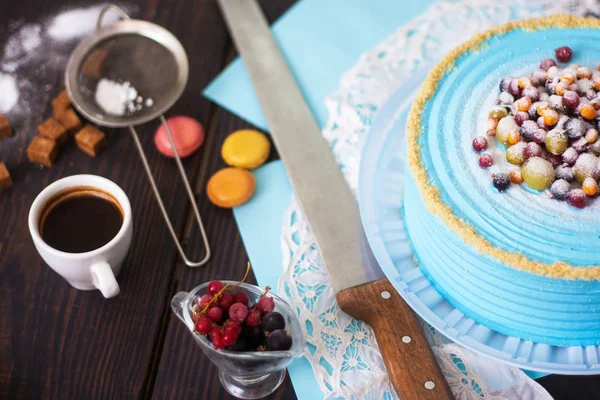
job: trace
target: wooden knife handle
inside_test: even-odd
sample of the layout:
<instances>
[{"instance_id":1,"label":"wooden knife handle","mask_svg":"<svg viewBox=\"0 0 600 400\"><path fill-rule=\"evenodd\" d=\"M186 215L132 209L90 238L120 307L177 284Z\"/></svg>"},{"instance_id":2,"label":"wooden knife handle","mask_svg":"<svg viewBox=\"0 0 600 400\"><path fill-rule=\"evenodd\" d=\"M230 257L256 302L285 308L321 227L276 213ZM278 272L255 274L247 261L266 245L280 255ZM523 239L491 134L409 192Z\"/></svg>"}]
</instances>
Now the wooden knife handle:
<instances>
[{"instance_id":1,"label":"wooden knife handle","mask_svg":"<svg viewBox=\"0 0 600 400\"><path fill-rule=\"evenodd\" d=\"M369 283L340 291L336 297L340 308L350 315L367 323L373 328L390 380L400 399L405 400L436 400L455 399L438 365L432 350L413 311L397 292L388 279L381 279Z\"/></svg>"}]
</instances>

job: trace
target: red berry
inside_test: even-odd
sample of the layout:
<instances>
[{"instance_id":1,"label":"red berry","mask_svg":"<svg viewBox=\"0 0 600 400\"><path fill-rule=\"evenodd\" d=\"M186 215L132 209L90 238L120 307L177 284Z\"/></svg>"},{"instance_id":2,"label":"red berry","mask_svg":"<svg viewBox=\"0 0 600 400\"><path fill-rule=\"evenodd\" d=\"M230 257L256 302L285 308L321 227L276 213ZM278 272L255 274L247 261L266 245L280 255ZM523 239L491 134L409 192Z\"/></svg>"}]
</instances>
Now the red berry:
<instances>
[{"instance_id":1,"label":"red berry","mask_svg":"<svg viewBox=\"0 0 600 400\"><path fill-rule=\"evenodd\" d=\"M543 129L539 128L533 133L532 138L535 143L540 144L544 143L547 132Z\"/></svg>"},{"instance_id":2,"label":"red berry","mask_svg":"<svg viewBox=\"0 0 600 400\"><path fill-rule=\"evenodd\" d=\"M222 334L221 331L221 327L219 326L214 326L210 331L210 336L211 340L214 340L215 337L217 337Z\"/></svg>"},{"instance_id":3,"label":"red berry","mask_svg":"<svg viewBox=\"0 0 600 400\"><path fill-rule=\"evenodd\" d=\"M555 50L555 54L558 61L565 63L567 62L571 59L572 55L572 50L567 46L563 46L561 47L560 47Z\"/></svg>"},{"instance_id":4,"label":"red berry","mask_svg":"<svg viewBox=\"0 0 600 400\"><path fill-rule=\"evenodd\" d=\"M213 307L209 310L208 314L209 318L213 321L217 323L219 323L221 321L223 313L222 309L218 307Z\"/></svg>"},{"instance_id":5,"label":"red berry","mask_svg":"<svg viewBox=\"0 0 600 400\"><path fill-rule=\"evenodd\" d=\"M223 336L223 341L225 346L230 346L236 343L237 340L237 336L226 332Z\"/></svg>"},{"instance_id":6,"label":"red berry","mask_svg":"<svg viewBox=\"0 0 600 400\"><path fill-rule=\"evenodd\" d=\"M195 327L196 331L200 333L201 334L208 334L211 330L213 326L212 320L205 315L203 313L198 319L196 322Z\"/></svg>"},{"instance_id":7,"label":"red berry","mask_svg":"<svg viewBox=\"0 0 600 400\"><path fill-rule=\"evenodd\" d=\"M562 103L564 105L567 107L574 109L579 105L580 101L580 99L578 95L575 91L569 91L571 90L567 91L563 94Z\"/></svg>"},{"instance_id":8,"label":"red berry","mask_svg":"<svg viewBox=\"0 0 600 400\"><path fill-rule=\"evenodd\" d=\"M219 301L219 307L224 311L228 311L231 306L234 302L234 299L232 295L228 293L223 293Z\"/></svg>"},{"instance_id":9,"label":"red berry","mask_svg":"<svg viewBox=\"0 0 600 400\"><path fill-rule=\"evenodd\" d=\"M228 334L235 335L236 337L240 334L242 329L241 326L234 322L233 323L226 326L223 331L224 331L224 334Z\"/></svg>"},{"instance_id":10,"label":"red berry","mask_svg":"<svg viewBox=\"0 0 600 400\"><path fill-rule=\"evenodd\" d=\"M543 129L547 127L544 121L544 117L540 116L536 121L537 124L540 129Z\"/></svg>"},{"instance_id":11,"label":"red berry","mask_svg":"<svg viewBox=\"0 0 600 400\"><path fill-rule=\"evenodd\" d=\"M219 335L214 338L213 338L212 342L215 349L221 349L225 348L226 344L225 343L224 338L222 334L219 334Z\"/></svg>"},{"instance_id":12,"label":"red berry","mask_svg":"<svg viewBox=\"0 0 600 400\"><path fill-rule=\"evenodd\" d=\"M273 311L275 307L274 301L272 297L266 296L261 296L258 302L257 303L257 309L264 315L265 315Z\"/></svg>"},{"instance_id":13,"label":"red berry","mask_svg":"<svg viewBox=\"0 0 600 400\"><path fill-rule=\"evenodd\" d=\"M542 153L542 149L540 145L534 142L530 142L529 144L528 142L524 150L524 154L526 158L540 157Z\"/></svg>"},{"instance_id":14,"label":"red berry","mask_svg":"<svg viewBox=\"0 0 600 400\"><path fill-rule=\"evenodd\" d=\"M200 309L204 309L209 302L213 299L213 296L209 294L204 294L200 299L199 303Z\"/></svg>"},{"instance_id":15,"label":"red berry","mask_svg":"<svg viewBox=\"0 0 600 400\"><path fill-rule=\"evenodd\" d=\"M480 136L473 139L472 145L475 151L480 152L486 149L487 149L488 144L486 138L482 136Z\"/></svg>"},{"instance_id":16,"label":"red berry","mask_svg":"<svg viewBox=\"0 0 600 400\"><path fill-rule=\"evenodd\" d=\"M516 96L520 96L521 94L521 88L519 87L518 80L516 79L512 79L514 80L511 80L508 86L508 91L511 95Z\"/></svg>"},{"instance_id":17,"label":"red berry","mask_svg":"<svg viewBox=\"0 0 600 400\"><path fill-rule=\"evenodd\" d=\"M487 168L491 166L493 162L493 158L490 153L485 153L479 157L479 161L478 162L480 167L483 168Z\"/></svg>"},{"instance_id":18,"label":"red berry","mask_svg":"<svg viewBox=\"0 0 600 400\"><path fill-rule=\"evenodd\" d=\"M587 198L585 192L581 189L574 189L570 191L569 191L567 199L569 203L573 206L577 208L584 208L587 202Z\"/></svg>"},{"instance_id":19,"label":"red berry","mask_svg":"<svg viewBox=\"0 0 600 400\"><path fill-rule=\"evenodd\" d=\"M249 298L247 294L243 292L238 292L233 295L234 303L241 303L246 306L248 306L249 302Z\"/></svg>"},{"instance_id":20,"label":"red berry","mask_svg":"<svg viewBox=\"0 0 600 400\"><path fill-rule=\"evenodd\" d=\"M557 155L550 153L548 153L546 157L546 160L550 162L554 168L555 168L562 164L562 159L561 155Z\"/></svg>"},{"instance_id":21,"label":"red berry","mask_svg":"<svg viewBox=\"0 0 600 400\"><path fill-rule=\"evenodd\" d=\"M556 62L552 59L548 58L549 59L544 59L540 64L540 68L546 71L551 67L554 66L556 66Z\"/></svg>"},{"instance_id":22,"label":"red berry","mask_svg":"<svg viewBox=\"0 0 600 400\"><path fill-rule=\"evenodd\" d=\"M209 293L213 295L213 296L223 289L224 285L223 283L217 280L214 280L209 283L208 288Z\"/></svg>"},{"instance_id":23,"label":"red berry","mask_svg":"<svg viewBox=\"0 0 600 400\"><path fill-rule=\"evenodd\" d=\"M532 102L537 102L539 99L539 92L536 86L531 85L533 86L528 86L523 89L523 95L529 97Z\"/></svg>"},{"instance_id":24,"label":"red berry","mask_svg":"<svg viewBox=\"0 0 600 400\"><path fill-rule=\"evenodd\" d=\"M524 122L530 119L529 114L526 112L520 111L516 113L514 117L517 124L517 125L521 126Z\"/></svg>"},{"instance_id":25,"label":"red berry","mask_svg":"<svg viewBox=\"0 0 600 400\"><path fill-rule=\"evenodd\" d=\"M246 317L248 313L248 309L247 309L246 305L245 305L241 303L236 303L231 306L231 307L229 311L229 316L230 314L231 319L237 322L243 322Z\"/></svg>"},{"instance_id":26,"label":"red berry","mask_svg":"<svg viewBox=\"0 0 600 400\"><path fill-rule=\"evenodd\" d=\"M249 311L245 321L246 325L252 327L257 326L261 324L261 314L259 310L253 309L249 310Z\"/></svg>"}]
</instances>

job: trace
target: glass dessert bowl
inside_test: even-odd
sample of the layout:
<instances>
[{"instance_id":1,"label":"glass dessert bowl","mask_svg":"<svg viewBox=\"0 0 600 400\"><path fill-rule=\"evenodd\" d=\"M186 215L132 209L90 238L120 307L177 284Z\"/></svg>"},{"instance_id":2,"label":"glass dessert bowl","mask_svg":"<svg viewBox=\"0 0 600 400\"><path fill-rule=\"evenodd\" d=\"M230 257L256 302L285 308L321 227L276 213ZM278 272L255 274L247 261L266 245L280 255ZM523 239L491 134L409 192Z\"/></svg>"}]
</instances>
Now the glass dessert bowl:
<instances>
[{"instance_id":1,"label":"glass dessert bowl","mask_svg":"<svg viewBox=\"0 0 600 400\"><path fill-rule=\"evenodd\" d=\"M285 377L286 372L285 368L292 362L294 358L302 356L305 344L300 325L294 310L280 297L270 292L265 295L273 299L275 306L274 311L283 315L285 322L285 329L291 334L292 344L290 350L266 351L236 351L224 349L215 349L207 336L196 331L193 316L194 306L202 296L209 293L209 281L188 292L178 292L171 301L172 310L186 326L204 352L218 368L221 383L228 392L237 397L247 399L254 399L266 396L277 389ZM264 293L263 289L251 284L242 283L234 289L245 294L249 297L249 304L255 304ZM239 283L232 281L220 281L224 284L233 286Z\"/></svg>"}]
</instances>

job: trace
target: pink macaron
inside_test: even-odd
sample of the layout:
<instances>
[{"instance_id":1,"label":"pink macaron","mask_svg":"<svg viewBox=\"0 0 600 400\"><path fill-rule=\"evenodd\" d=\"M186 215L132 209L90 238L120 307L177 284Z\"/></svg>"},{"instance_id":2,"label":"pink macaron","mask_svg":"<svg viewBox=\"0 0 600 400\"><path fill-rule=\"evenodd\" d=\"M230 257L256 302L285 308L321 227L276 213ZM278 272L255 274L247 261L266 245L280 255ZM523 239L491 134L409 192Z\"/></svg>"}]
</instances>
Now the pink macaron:
<instances>
[{"instance_id":1,"label":"pink macaron","mask_svg":"<svg viewBox=\"0 0 600 400\"><path fill-rule=\"evenodd\" d=\"M200 147L204 140L204 130L201 124L195 119L185 116L175 116L166 120L174 140L178 153L180 157L186 157L190 155ZM154 138L155 145L159 152L168 157L174 158L174 152L164 126L161 123L156 132Z\"/></svg>"}]
</instances>

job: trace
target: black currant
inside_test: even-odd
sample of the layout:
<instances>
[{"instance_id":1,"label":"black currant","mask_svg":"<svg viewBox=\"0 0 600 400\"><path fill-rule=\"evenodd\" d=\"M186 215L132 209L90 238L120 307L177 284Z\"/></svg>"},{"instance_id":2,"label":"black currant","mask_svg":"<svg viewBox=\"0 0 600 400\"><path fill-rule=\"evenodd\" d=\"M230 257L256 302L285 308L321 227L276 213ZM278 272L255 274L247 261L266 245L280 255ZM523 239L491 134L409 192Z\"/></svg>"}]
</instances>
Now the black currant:
<instances>
[{"instance_id":1,"label":"black currant","mask_svg":"<svg viewBox=\"0 0 600 400\"><path fill-rule=\"evenodd\" d=\"M285 328L285 320L282 314L278 312L271 312L263 317L262 322L262 330L265 332L272 332L276 330Z\"/></svg>"},{"instance_id":2,"label":"black currant","mask_svg":"<svg viewBox=\"0 0 600 400\"><path fill-rule=\"evenodd\" d=\"M260 326L254 326L252 327L248 326L244 326L240 335L240 339L244 339L246 343L247 350L255 350L258 346L262 344L263 338Z\"/></svg>"},{"instance_id":3,"label":"black currant","mask_svg":"<svg viewBox=\"0 0 600 400\"><path fill-rule=\"evenodd\" d=\"M276 351L289 350L292 345L292 338L289 332L281 329L271 332L267 339L267 350L272 351Z\"/></svg>"},{"instance_id":4,"label":"black currant","mask_svg":"<svg viewBox=\"0 0 600 400\"><path fill-rule=\"evenodd\" d=\"M235 351L244 351L248 350L246 346L246 342L244 339L238 338L236 342L233 345L226 347L226 350Z\"/></svg>"}]
</instances>

